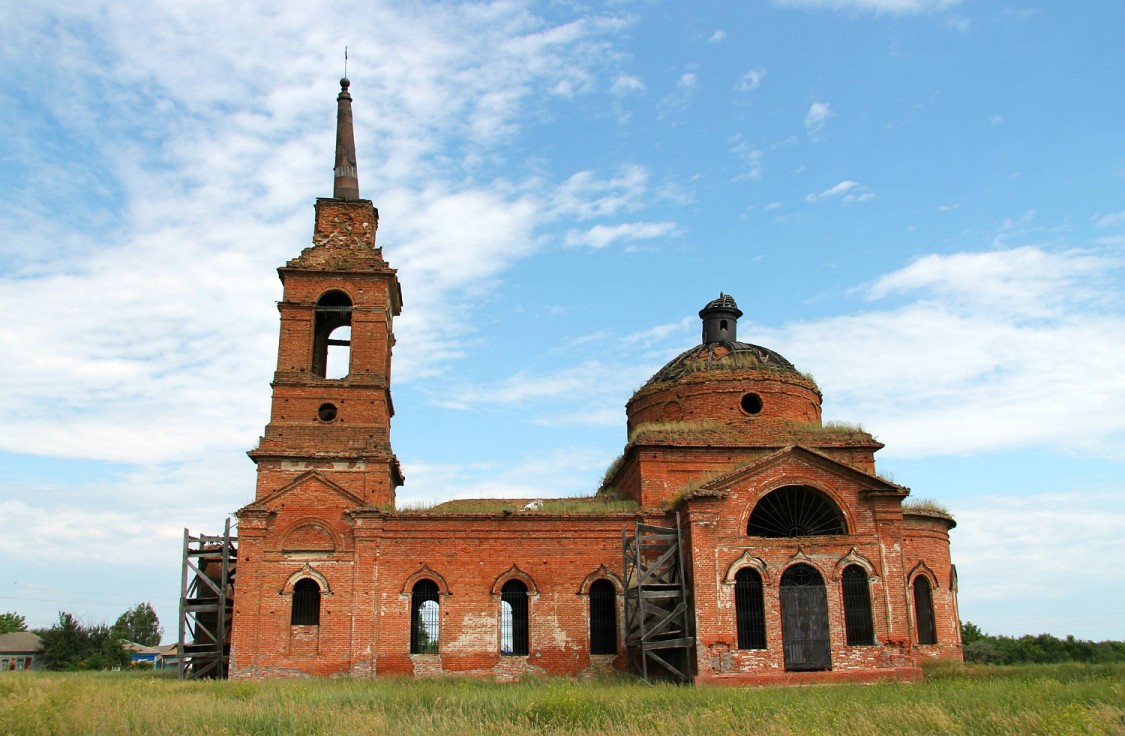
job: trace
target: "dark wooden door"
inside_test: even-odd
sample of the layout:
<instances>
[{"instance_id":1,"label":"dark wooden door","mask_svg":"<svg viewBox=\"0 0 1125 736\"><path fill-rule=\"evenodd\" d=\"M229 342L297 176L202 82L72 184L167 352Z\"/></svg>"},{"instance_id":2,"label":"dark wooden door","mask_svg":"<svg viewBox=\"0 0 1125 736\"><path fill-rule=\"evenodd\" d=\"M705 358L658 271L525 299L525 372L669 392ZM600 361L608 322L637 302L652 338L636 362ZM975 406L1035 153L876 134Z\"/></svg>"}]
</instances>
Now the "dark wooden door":
<instances>
[{"instance_id":1,"label":"dark wooden door","mask_svg":"<svg viewBox=\"0 0 1125 736\"><path fill-rule=\"evenodd\" d=\"M781 581L780 596L785 669L790 670L825 670L831 668L831 651L826 594L823 580L817 571L806 565L798 565L787 570Z\"/></svg>"}]
</instances>

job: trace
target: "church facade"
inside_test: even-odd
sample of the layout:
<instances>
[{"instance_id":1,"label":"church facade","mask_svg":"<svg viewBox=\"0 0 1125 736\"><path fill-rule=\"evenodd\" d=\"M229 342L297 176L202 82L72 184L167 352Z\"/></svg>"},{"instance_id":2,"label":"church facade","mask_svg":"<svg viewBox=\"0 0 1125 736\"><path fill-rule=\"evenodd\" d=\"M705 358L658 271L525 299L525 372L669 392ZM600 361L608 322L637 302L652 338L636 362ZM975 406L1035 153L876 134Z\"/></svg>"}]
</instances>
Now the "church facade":
<instances>
[{"instance_id":1,"label":"church facade","mask_svg":"<svg viewBox=\"0 0 1125 736\"><path fill-rule=\"evenodd\" d=\"M229 671L234 679L306 675L425 676L446 673L515 679L532 674L576 675L616 669L683 681L748 683L919 678L924 658L961 658L956 573L950 559L948 514L903 504L910 491L876 474L874 453L883 446L863 430L821 423L821 394L814 381L773 350L737 341L739 308L726 294L701 309L702 340L658 371L627 403L628 443L596 495L585 499L449 502L424 511L395 510L395 492L404 480L390 441L393 321L404 305L398 281L376 242L378 210L359 195L348 80L340 80L334 197L317 199L312 245L281 267L280 337L270 420L251 457L258 467L255 499L238 511L238 550ZM347 354L343 377L331 377L329 354Z\"/></svg>"}]
</instances>

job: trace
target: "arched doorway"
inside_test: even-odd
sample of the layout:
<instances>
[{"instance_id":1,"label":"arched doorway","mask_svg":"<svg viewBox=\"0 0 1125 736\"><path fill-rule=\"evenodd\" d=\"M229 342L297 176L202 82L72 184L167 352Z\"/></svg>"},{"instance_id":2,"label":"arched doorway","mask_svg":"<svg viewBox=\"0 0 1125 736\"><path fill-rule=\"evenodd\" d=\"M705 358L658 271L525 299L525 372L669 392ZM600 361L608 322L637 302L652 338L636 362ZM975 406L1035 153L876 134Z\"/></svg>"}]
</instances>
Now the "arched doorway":
<instances>
[{"instance_id":1,"label":"arched doorway","mask_svg":"<svg viewBox=\"0 0 1125 736\"><path fill-rule=\"evenodd\" d=\"M811 565L799 564L789 568L781 578L780 597L785 670L831 670L831 647L825 585L822 577Z\"/></svg>"}]
</instances>

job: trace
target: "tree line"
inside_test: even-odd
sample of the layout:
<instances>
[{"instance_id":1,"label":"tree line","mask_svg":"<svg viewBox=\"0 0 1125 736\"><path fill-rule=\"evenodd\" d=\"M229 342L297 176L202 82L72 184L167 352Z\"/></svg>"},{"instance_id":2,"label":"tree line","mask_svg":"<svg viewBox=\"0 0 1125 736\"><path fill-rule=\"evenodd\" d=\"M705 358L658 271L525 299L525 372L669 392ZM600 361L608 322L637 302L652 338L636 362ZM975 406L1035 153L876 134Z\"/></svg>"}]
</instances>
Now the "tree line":
<instances>
[{"instance_id":1,"label":"tree line","mask_svg":"<svg viewBox=\"0 0 1125 736\"><path fill-rule=\"evenodd\" d=\"M961 626L964 660L969 663L1008 665L1023 664L1050 664L1066 662L1102 663L1115 662L1125 662L1125 641L1104 641L1098 642L1076 639L1072 634L1063 639L1048 634L1026 635L1020 637L996 636L985 633L976 625L971 622L964 622Z\"/></svg>"},{"instance_id":2,"label":"tree line","mask_svg":"<svg viewBox=\"0 0 1125 736\"><path fill-rule=\"evenodd\" d=\"M48 670L98 670L130 666L130 655L125 643L132 642L150 647L159 645L163 630L154 610L148 602L138 604L121 614L113 625L99 624L85 625L69 612L59 612L57 623L48 628L37 629L32 632L39 636L41 649L39 655ZM25 616L9 612L0 614L0 633L27 631Z\"/></svg>"}]
</instances>

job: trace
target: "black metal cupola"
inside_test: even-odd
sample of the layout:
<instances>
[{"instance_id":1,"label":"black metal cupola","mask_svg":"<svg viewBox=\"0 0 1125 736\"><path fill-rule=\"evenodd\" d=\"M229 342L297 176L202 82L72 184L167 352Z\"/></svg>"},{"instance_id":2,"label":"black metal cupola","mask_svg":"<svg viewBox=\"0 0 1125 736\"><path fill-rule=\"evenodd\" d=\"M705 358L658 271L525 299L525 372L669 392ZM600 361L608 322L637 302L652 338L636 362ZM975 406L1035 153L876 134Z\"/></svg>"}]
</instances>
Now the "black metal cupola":
<instances>
[{"instance_id":1,"label":"black metal cupola","mask_svg":"<svg viewBox=\"0 0 1125 736\"><path fill-rule=\"evenodd\" d=\"M721 292L719 297L709 303L698 313L703 322L702 341L704 345L720 342L735 342L737 338L737 321L743 314L732 297Z\"/></svg>"}]
</instances>

